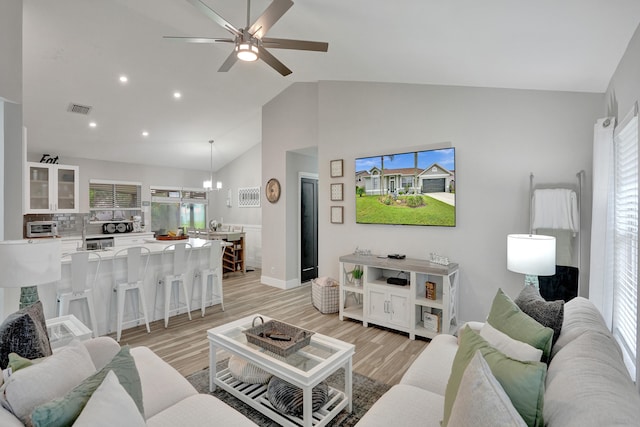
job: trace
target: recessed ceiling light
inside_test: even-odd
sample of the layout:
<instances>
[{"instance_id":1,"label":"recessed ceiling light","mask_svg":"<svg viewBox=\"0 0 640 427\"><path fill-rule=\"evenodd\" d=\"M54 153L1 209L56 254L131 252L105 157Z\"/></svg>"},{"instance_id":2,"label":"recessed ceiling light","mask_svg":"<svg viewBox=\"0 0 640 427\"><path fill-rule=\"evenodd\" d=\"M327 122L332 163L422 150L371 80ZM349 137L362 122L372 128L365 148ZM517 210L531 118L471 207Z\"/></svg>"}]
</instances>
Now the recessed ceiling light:
<instances>
[{"instance_id":1,"label":"recessed ceiling light","mask_svg":"<svg viewBox=\"0 0 640 427\"><path fill-rule=\"evenodd\" d=\"M180 99L181 97L182 96L180 92L177 91L173 93L173 97L177 99Z\"/></svg>"},{"instance_id":2,"label":"recessed ceiling light","mask_svg":"<svg viewBox=\"0 0 640 427\"><path fill-rule=\"evenodd\" d=\"M119 81L122 83L127 83L128 81L128 77L126 75L122 75L119 77Z\"/></svg>"},{"instance_id":3,"label":"recessed ceiling light","mask_svg":"<svg viewBox=\"0 0 640 427\"><path fill-rule=\"evenodd\" d=\"M97 123L95 122L90 122L89 125L90 127L95 128L97 125Z\"/></svg>"},{"instance_id":4,"label":"recessed ceiling light","mask_svg":"<svg viewBox=\"0 0 640 427\"><path fill-rule=\"evenodd\" d=\"M149 132L147 131L143 131L142 134L142 136L147 137L149 134Z\"/></svg>"}]
</instances>

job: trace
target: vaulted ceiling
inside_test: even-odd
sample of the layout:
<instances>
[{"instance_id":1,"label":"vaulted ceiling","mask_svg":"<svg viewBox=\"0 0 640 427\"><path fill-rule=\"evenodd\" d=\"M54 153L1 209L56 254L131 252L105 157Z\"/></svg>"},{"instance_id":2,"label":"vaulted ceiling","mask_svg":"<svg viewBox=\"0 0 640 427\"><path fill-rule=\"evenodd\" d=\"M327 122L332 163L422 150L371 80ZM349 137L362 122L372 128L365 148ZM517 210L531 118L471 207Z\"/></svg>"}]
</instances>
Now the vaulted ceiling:
<instances>
[{"instance_id":1,"label":"vaulted ceiling","mask_svg":"<svg viewBox=\"0 0 640 427\"><path fill-rule=\"evenodd\" d=\"M636 0L540 0L533 2L506 0L409 0L395 1L363 0L297 0L267 34L273 37L329 42L328 53L271 49L272 53L294 72L283 77L263 62L247 63L237 62L228 73L216 72L232 50L231 44L189 44L166 40L163 36L229 37L228 33L185 0L24 0L23 53L23 108L30 152L51 152L57 155L209 170L210 140L214 139L214 166L216 170L261 141L261 107L292 83L329 80L391 82L570 91L603 92L640 21L640 3ZM242 0L202 0L237 28L246 25L246 2ZM251 1L251 22L271 4L268 0ZM68 112L70 103L93 107L88 115ZM129 77L126 84L119 82L121 74ZM181 92L181 99L173 98L174 91Z\"/></svg>"}]
</instances>

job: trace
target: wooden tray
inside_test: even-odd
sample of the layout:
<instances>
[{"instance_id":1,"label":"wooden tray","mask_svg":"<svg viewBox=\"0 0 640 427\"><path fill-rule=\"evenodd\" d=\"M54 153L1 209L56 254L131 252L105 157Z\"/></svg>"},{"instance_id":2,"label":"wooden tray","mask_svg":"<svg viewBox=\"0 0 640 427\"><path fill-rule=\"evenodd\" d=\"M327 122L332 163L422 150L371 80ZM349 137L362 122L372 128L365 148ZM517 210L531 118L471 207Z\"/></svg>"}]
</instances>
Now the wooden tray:
<instances>
[{"instance_id":1,"label":"wooden tray","mask_svg":"<svg viewBox=\"0 0 640 427\"><path fill-rule=\"evenodd\" d=\"M309 344L311 337L314 333L276 320L270 320L265 323L261 316L254 319L254 325L257 318L261 319L263 323L243 331L246 335L248 342L261 347L279 356L286 357ZM292 339L289 341L285 341L275 340L267 337L272 334L286 335Z\"/></svg>"},{"instance_id":2,"label":"wooden tray","mask_svg":"<svg viewBox=\"0 0 640 427\"><path fill-rule=\"evenodd\" d=\"M159 235L161 236L156 236L156 240L166 241L175 240L185 240L189 238L189 236L177 236Z\"/></svg>"}]
</instances>

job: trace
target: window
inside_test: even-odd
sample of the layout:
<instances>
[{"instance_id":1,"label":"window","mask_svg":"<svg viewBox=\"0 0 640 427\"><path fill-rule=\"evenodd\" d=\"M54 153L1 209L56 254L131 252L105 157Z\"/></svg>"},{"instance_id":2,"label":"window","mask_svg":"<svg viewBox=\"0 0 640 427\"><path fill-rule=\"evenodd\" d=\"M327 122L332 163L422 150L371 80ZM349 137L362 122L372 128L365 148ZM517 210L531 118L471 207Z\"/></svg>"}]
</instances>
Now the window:
<instances>
[{"instance_id":1,"label":"window","mask_svg":"<svg viewBox=\"0 0 640 427\"><path fill-rule=\"evenodd\" d=\"M633 378L636 379L638 348L637 332L638 328L638 166L638 118L636 114L629 120L625 120L616 130L614 137L614 220L613 312L612 329L625 354L625 360Z\"/></svg>"},{"instance_id":2,"label":"window","mask_svg":"<svg viewBox=\"0 0 640 427\"><path fill-rule=\"evenodd\" d=\"M139 183L110 181L90 180L89 186L90 210L90 217L91 221L119 221L129 219L133 216L137 215L141 215L141 184Z\"/></svg>"},{"instance_id":3,"label":"window","mask_svg":"<svg viewBox=\"0 0 640 427\"><path fill-rule=\"evenodd\" d=\"M201 229L206 228L206 220L207 192L200 189L158 188L151 187L151 224L152 230L156 232L160 230L176 230L180 227Z\"/></svg>"}]
</instances>

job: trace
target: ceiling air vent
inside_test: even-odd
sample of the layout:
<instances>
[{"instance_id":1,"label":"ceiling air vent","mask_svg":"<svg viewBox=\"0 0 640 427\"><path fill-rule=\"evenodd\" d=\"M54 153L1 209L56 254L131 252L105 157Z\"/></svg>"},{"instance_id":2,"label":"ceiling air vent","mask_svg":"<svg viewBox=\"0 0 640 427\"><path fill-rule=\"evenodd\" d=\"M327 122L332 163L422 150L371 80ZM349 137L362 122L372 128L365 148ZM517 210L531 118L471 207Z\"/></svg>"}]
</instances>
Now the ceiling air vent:
<instances>
[{"instance_id":1,"label":"ceiling air vent","mask_svg":"<svg viewBox=\"0 0 640 427\"><path fill-rule=\"evenodd\" d=\"M68 108L67 111L84 115L88 115L92 109L92 107L74 103L70 103Z\"/></svg>"}]
</instances>

